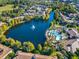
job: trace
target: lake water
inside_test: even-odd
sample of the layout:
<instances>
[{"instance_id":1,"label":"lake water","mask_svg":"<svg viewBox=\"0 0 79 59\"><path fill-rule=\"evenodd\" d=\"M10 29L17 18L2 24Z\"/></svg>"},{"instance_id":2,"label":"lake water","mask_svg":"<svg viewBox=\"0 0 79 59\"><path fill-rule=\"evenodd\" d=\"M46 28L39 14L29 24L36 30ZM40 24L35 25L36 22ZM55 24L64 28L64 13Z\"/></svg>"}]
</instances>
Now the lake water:
<instances>
[{"instance_id":1,"label":"lake water","mask_svg":"<svg viewBox=\"0 0 79 59\"><path fill-rule=\"evenodd\" d=\"M44 43L46 39L45 34L46 31L49 27L52 20L53 22L54 16L54 12L52 12L51 11L50 16L48 21L43 21L39 20L37 21L33 20L27 23L24 23L19 25L15 27L13 27L10 29L9 30L7 34L6 35L7 38L11 38L9 37L16 39L14 40L18 40L22 42L29 41L30 41L36 46L39 44L43 44Z\"/></svg>"}]
</instances>

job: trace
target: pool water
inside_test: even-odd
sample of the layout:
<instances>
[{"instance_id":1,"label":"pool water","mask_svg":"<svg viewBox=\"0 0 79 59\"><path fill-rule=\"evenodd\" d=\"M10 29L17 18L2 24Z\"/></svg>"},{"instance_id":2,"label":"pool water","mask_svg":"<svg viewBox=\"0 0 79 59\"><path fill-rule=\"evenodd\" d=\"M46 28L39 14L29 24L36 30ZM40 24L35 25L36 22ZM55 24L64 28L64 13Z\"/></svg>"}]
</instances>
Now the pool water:
<instances>
[{"instance_id":1,"label":"pool water","mask_svg":"<svg viewBox=\"0 0 79 59\"><path fill-rule=\"evenodd\" d=\"M55 30L50 30L49 33L49 35L54 36L55 36L57 41L61 39L61 34L60 34Z\"/></svg>"}]
</instances>

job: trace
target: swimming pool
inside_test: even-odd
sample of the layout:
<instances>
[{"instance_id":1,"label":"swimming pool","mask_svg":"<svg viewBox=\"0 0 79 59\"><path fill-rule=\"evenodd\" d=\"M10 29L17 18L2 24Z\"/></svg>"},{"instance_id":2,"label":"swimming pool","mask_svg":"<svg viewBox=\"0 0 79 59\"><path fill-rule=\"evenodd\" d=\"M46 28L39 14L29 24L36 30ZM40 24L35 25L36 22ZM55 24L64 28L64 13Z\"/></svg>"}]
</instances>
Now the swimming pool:
<instances>
[{"instance_id":1,"label":"swimming pool","mask_svg":"<svg viewBox=\"0 0 79 59\"><path fill-rule=\"evenodd\" d=\"M60 34L55 30L49 30L49 34L47 34L51 36L55 36L55 37L57 41L60 40L61 40L61 34Z\"/></svg>"}]
</instances>

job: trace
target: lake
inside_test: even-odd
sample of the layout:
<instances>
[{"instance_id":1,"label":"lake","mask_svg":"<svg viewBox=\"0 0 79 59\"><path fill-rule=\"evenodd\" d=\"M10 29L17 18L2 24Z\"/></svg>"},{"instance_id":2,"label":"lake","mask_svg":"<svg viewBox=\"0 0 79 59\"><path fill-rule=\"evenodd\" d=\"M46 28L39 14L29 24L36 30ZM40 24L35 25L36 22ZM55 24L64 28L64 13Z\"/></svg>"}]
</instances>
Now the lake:
<instances>
[{"instance_id":1,"label":"lake","mask_svg":"<svg viewBox=\"0 0 79 59\"><path fill-rule=\"evenodd\" d=\"M7 38L13 38L13 39L21 41L21 42L30 41L36 46L39 44L45 44L43 43L47 40L46 39L45 35L46 31L50 26L51 21L55 20L54 19L54 12L52 12L51 11L50 16L48 21L44 21L40 20L40 19L36 21L37 20L33 20L27 23L24 23L19 25L15 27L13 27L10 29L9 29L7 34L6 35Z\"/></svg>"}]
</instances>

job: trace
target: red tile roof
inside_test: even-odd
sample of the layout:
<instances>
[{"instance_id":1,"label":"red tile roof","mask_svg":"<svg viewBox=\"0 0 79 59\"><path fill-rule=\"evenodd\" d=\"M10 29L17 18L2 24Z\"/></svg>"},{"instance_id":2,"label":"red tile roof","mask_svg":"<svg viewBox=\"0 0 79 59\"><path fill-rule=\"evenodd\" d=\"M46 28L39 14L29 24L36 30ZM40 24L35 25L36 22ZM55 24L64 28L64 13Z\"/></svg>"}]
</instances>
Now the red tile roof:
<instances>
[{"instance_id":1,"label":"red tile roof","mask_svg":"<svg viewBox=\"0 0 79 59\"><path fill-rule=\"evenodd\" d=\"M57 57L55 55L54 57L42 55L37 54L27 53L19 51L17 54L16 58L14 59L32 59L32 58L34 55L36 59L57 59Z\"/></svg>"}]
</instances>

